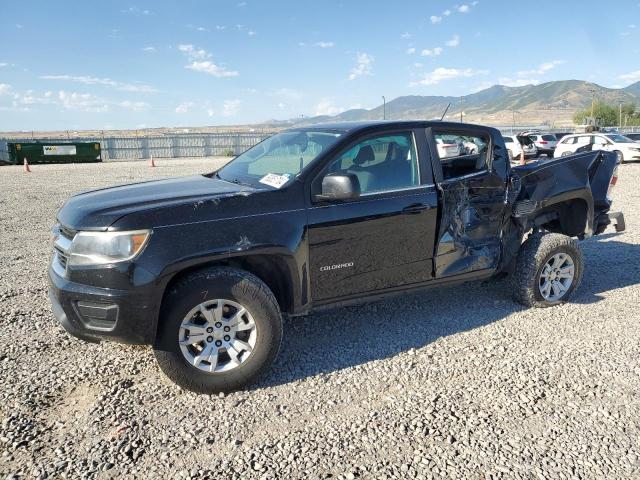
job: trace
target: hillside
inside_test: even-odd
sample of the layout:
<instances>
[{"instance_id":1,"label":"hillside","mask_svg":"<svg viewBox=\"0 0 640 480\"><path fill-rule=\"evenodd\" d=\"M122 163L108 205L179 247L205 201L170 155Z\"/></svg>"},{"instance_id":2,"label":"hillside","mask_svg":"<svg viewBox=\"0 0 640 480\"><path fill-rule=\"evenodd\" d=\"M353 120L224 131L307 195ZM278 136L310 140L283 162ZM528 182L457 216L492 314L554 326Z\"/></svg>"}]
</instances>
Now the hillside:
<instances>
[{"instance_id":1,"label":"hillside","mask_svg":"<svg viewBox=\"0 0 640 480\"><path fill-rule=\"evenodd\" d=\"M575 112L590 105L593 98L610 103L640 103L640 81L623 89L611 89L589 82L577 80L567 80L517 87L511 87L496 85L478 92L459 97L449 96L401 96L387 103L386 108L387 119L425 119L440 118L447 105L451 104L446 120L458 120L462 109L465 121L497 125L506 125L545 124L556 127L570 125ZM381 119L383 115L383 105L370 109L349 110L332 117L327 116L306 118L301 121L296 119L295 124L325 123L331 121L341 121Z\"/></svg>"}]
</instances>

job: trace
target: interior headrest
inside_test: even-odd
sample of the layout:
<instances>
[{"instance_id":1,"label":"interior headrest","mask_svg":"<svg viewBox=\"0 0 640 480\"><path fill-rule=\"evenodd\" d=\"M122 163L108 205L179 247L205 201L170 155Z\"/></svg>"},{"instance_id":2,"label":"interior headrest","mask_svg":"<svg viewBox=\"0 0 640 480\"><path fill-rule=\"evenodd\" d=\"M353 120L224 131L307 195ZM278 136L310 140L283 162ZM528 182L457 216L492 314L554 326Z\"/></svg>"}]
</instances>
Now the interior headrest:
<instances>
[{"instance_id":1,"label":"interior headrest","mask_svg":"<svg viewBox=\"0 0 640 480\"><path fill-rule=\"evenodd\" d=\"M370 145L366 145L361 147L358 152L353 162L356 165L361 165L368 162L375 160L375 155L373 149Z\"/></svg>"}]
</instances>

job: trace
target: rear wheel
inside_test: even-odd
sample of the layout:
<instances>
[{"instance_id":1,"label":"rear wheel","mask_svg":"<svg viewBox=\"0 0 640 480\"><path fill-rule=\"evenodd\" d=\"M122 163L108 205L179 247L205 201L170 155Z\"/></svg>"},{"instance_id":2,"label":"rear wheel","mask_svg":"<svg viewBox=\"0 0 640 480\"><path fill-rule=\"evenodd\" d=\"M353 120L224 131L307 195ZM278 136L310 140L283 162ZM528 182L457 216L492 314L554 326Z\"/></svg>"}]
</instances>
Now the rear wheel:
<instances>
[{"instance_id":1,"label":"rear wheel","mask_svg":"<svg viewBox=\"0 0 640 480\"><path fill-rule=\"evenodd\" d=\"M581 252L576 242L569 237L561 234L549 233L545 234L537 233L531 235L522 245L518 254L514 273L511 277L511 290L515 300L524 305L532 307L548 307L565 302L577 288L581 280L583 271L583 261Z\"/></svg>"},{"instance_id":2,"label":"rear wheel","mask_svg":"<svg viewBox=\"0 0 640 480\"><path fill-rule=\"evenodd\" d=\"M271 364L278 354L282 336L282 317L275 297L265 284L254 275L238 269L219 267L201 271L188 275L172 287L164 301L154 353L161 369L171 380L186 389L200 393L211 393L232 391L242 388L255 381Z\"/></svg>"}]
</instances>

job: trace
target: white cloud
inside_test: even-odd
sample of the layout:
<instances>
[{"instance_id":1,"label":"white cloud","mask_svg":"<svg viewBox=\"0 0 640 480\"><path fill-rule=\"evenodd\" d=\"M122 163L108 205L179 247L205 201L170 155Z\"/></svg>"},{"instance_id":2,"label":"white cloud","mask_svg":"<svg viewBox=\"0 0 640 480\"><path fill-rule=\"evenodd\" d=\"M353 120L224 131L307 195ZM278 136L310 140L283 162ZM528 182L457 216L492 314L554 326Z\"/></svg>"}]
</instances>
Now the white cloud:
<instances>
[{"instance_id":1,"label":"white cloud","mask_svg":"<svg viewBox=\"0 0 640 480\"><path fill-rule=\"evenodd\" d=\"M181 114L186 113L194 106L194 102L182 102L176 107L175 112Z\"/></svg>"},{"instance_id":2,"label":"white cloud","mask_svg":"<svg viewBox=\"0 0 640 480\"><path fill-rule=\"evenodd\" d=\"M14 26L18 29L22 29L25 27L21 24L17 24Z\"/></svg>"},{"instance_id":3,"label":"white cloud","mask_svg":"<svg viewBox=\"0 0 640 480\"><path fill-rule=\"evenodd\" d=\"M421 52L421 56L424 56L433 57L441 55L444 49L440 47L436 47L432 49L423 49Z\"/></svg>"},{"instance_id":4,"label":"white cloud","mask_svg":"<svg viewBox=\"0 0 640 480\"><path fill-rule=\"evenodd\" d=\"M566 62L562 60L554 60L554 61L543 63L539 65L537 69L518 71L517 74L520 77L535 75L542 75L549 71L553 69L557 66Z\"/></svg>"},{"instance_id":5,"label":"white cloud","mask_svg":"<svg viewBox=\"0 0 640 480\"><path fill-rule=\"evenodd\" d=\"M335 46L333 42L321 41L320 42L316 42L314 45L320 48L331 48Z\"/></svg>"},{"instance_id":6,"label":"white cloud","mask_svg":"<svg viewBox=\"0 0 640 480\"><path fill-rule=\"evenodd\" d=\"M51 91L46 91L44 95L46 97L44 98L49 98L53 96L53 92Z\"/></svg>"},{"instance_id":7,"label":"white cloud","mask_svg":"<svg viewBox=\"0 0 640 480\"><path fill-rule=\"evenodd\" d=\"M332 101L328 99L323 99L317 104L315 115L318 116L332 116L336 115L345 111L344 107L334 105Z\"/></svg>"},{"instance_id":8,"label":"white cloud","mask_svg":"<svg viewBox=\"0 0 640 480\"><path fill-rule=\"evenodd\" d=\"M216 30L221 31L226 29L227 27L224 25L217 25L215 26Z\"/></svg>"},{"instance_id":9,"label":"white cloud","mask_svg":"<svg viewBox=\"0 0 640 480\"><path fill-rule=\"evenodd\" d=\"M237 114L242 101L235 99L233 100L226 100L223 104L223 115L226 116L233 116Z\"/></svg>"},{"instance_id":10,"label":"white cloud","mask_svg":"<svg viewBox=\"0 0 640 480\"><path fill-rule=\"evenodd\" d=\"M135 6L132 6L127 9L123 10L122 9L122 13L126 13L138 16L142 16L142 15L146 16L151 15L151 12L147 9L141 9Z\"/></svg>"},{"instance_id":11,"label":"white cloud","mask_svg":"<svg viewBox=\"0 0 640 480\"><path fill-rule=\"evenodd\" d=\"M411 47L406 50L406 54L409 54L410 55L415 53L416 52L416 48L412 47Z\"/></svg>"},{"instance_id":12,"label":"white cloud","mask_svg":"<svg viewBox=\"0 0 640 480\"><path fill-rule=\"evenodd\" d=\"M431 23L433 24L437 24L441 22L442 21L442 17L441 16L433 15L430 18Z\"/></svg>"},{"instance_id":13,"label":"white cloud","mask_svg":"<svg viewBox=\"0 0 640 480\"><path fill-rule=\"evenodd\" d=\"M460 39L459 35L454 35L451 39L445 42L445 44L449 47L457 47L460 43Z\"/></svg>"},{"instance_id":14,"label":"white cloud","mask_svg":"<svg viewBox=\"0 0 640 480\"><path fill-rule=\"evenodd\" d=\"M450 16L452 12L450 12L452 11L448 9L443 12L443 16Z\"/></svg>"},{"instance_id":15,"label":"white cloud","mask_svg":"<svg viewBox=\"0 0 640 480\"><path fill-rule=\"evenodd\" d=\"M211 57L210 53L203 49L197 49L191 44L181 44L177 46L179 50L184 53L191 59L202 59Z\"/></svg>"},{"instance_id":16,"label":"white cloud","mask_svg":"<svg viewBox=\"0 0 640 480\"><path fill-rule=\"evenodd\" d=\"M468 5L464 4L457 7L458 12L463 13L467 13L470 11L470 7Z\"/></svg>"},{"instance_id":17,"label":"white cloud","mask_svg":"<svg viewBox=\"0 0 640 480\"><path fill-rule=\"evenodd\" d=\"M633 83L640 81L640 70L638 70L625 74L620 75L617 77L621 80Z\"/></svg>"},{"instance_id":18,"label":"white cloud","mask_svg":"<svg viewBox=\"0 0 640 480\"><path fill-rule=\"evenodd\" d=\"M403 32L405 33L401 34L401 38L405 39L409 39L410 38L413 36L412 34L408 32Z\"/></svg>"},{"instance_id":19,"label":"white cloud","mask_svg":"<svg viewBox=\"0 0 640 480\"><path fill-rule=\"evenodd\" d=\"M85 84L86 85L99 85L114 88L123 91L143 93L150 93L157 92L157 89L149 85L141 83L126 83L107 78L102 78L84 75L85 76L61 75L42 75L39 79L59 81L66 81Z\"/></svg>"},{"instance_id":20,"label":"white cloud","mask_svg":"<svg viewBox=\"0 0 640 480\"><path fill-rule=\"evenodd\" d=\"M424 74L423 78L420 80L411 84L412 86L421 85L434 85L446 80L449 80L462 77L472 77L480 75L485 75L489 73L487 70L476 70L469 68L460 69L439 67L431 72Z\"/></svg>"},{"instance_id":21,"label":"white cloud","mask_svg":"<svg viewBox=\"0 0 640 480\"><path fill-rule=\"evenodd\" d=\"M366 53L357 53L356 65L351 71L349 76L349 80L353 80L361 76L366 76L371 75L372 68L374 60L373 56Z\"/></svg>"},{"instance_id":22,"label":"white cloud","mask_svg":"<svg viewBox=\"0 0 640 480\"><path fill-rule=\"evenodd\" d=\"M498 84L511 87L518 87L532 85L537 85L541 82L537 79L529 78L521 78L515 79L507 77L500 77L498 80Z\"/></svg>"},{"instance_id":23,"label":"white cloud","mask_svg":"<svg viewBox=\"0 0 640 480\"><path fill-rule=\"evenodd\" d=\"M109 111L109 106L108 102L93 95L85 93L71 92L61 91L58 92L58 99L63 108L70 110L75 110L87 112L105 112Z\"/></svg>"},{"instance_id":24,"label":"white cloud","mask_svg":"<svg viewBox=\"0 0 640 480\"><path fill-rule=\"evenodd\" d=\"M200 72L206 73L213 76L220 78L229 77L234 77L239 75L239 72L226 70L225 68L215 64L209 61L194 61L190 64L185 66L185 68Z\"/></svg>"},{"instance_id":25,"label":"white cloud","mask_svg":"<svg viewBox=\"0 0 640 480\"><path fill-rule=\"evenodd\" d=\"M11 85L8 84L0 83L0 95L8 95L11 91L12 89Z\"/></svg>"},{"instance_id":26,"label":"white cloud","mask_svg":"<svg viewBox=\"0 0 640 480\"><path fill-rule=\"evenodd\" d=\"M149 107L149 103L139 101L135 102L127 100L118 103L117 105L123 108L128 109L134 111L140 111L145 110Z\"/></svg>"},{"instance_id":27,"label":"white cloud","mask_svg":"<svg viewBox=\"0 0 640 480\"><path fill-rule=\"evenodd\" d=\"M207 114L209 117L213 117L215 115L215 111L211 108L208 108L207 110Z\"/></svg>"},{"instance_id":28,"label":"white cloud","mask_svg":"<svg viewBox=\"0 0 640 480\"><path fill-rule=\"evenodd\" d=\"M142 49L144 52L148 52L151 53L156 52L156 48L152 46L147 46L149 47L145 47Z\"/></svg>"},{"instance_id":29,"label":"white cloud","mask_svg":"<svg viewBox=\"0 0 640 480\"><path fill-rule=\"evenodd\" d=\"M248 36L255 36L256 34L256 32L251 30L247 32Z\"/></svg>"},{"instance_id":30,"label":"white cloud","mask_svg":"<svg viewBox=\"0 0 640 480\"><path fill-rule=\"evenodd\" d=\"M8 63L2 62L0 62L0 68L8 66Z\"/></svg>"},{"instance_id":31,"label":"white cloud","mask_svg":"<svg viewBox=\"0 0 640 480\"><path fill-rule=\"evenodd\" d=\"M234 77L240 74L236 71L228 70L224 67L216 64L209 60L203 60L212 56L212 55L204 49L199 49L190 44L181 44L177 48L188 57L191 63L184 67L188 69L204 73L220 78L227 77Z\"/></svg>"}]
</instances>

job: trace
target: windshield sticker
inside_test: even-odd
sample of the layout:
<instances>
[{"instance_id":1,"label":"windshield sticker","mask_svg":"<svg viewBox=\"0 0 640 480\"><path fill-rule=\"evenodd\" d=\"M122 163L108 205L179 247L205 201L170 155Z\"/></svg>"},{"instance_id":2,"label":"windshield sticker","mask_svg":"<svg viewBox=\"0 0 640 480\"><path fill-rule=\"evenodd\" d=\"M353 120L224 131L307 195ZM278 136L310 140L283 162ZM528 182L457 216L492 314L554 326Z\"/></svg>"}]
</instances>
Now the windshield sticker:
<instances>
[{"instance_id":1,"label":"windshield sticker","mask_svg":"<svg viewBox=\"0 0 640 480\"><path fill-rule=\"evenodd\" d=\"M278 189L280 188L289 181L289 176L285 175L280 175L269 173L263 177L258 181L261 183Z\"/></svg>"}]
</instances>

